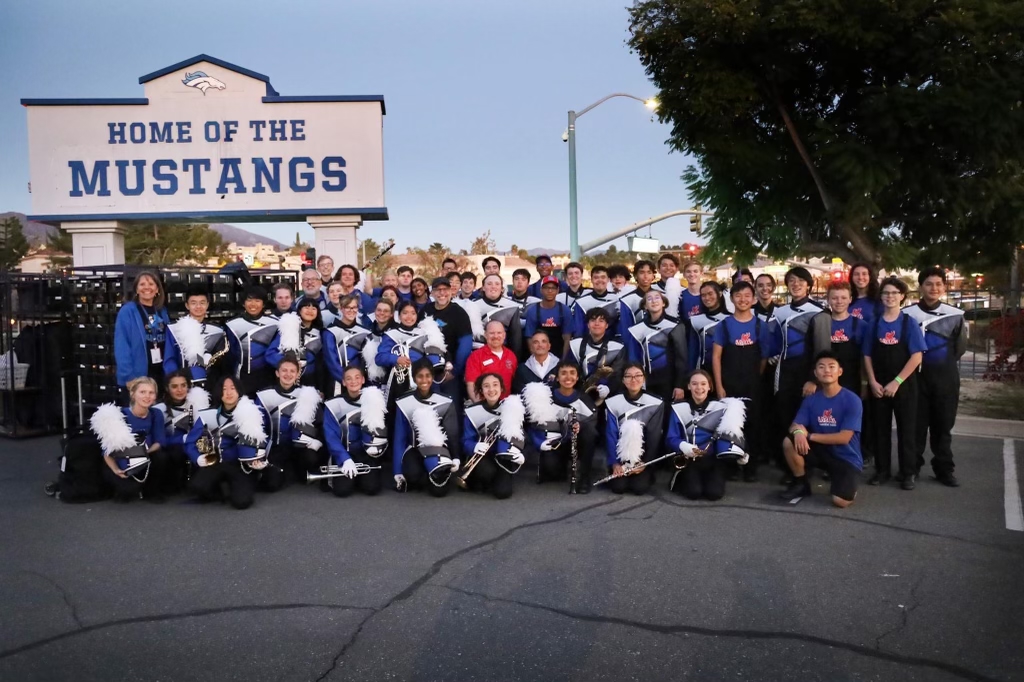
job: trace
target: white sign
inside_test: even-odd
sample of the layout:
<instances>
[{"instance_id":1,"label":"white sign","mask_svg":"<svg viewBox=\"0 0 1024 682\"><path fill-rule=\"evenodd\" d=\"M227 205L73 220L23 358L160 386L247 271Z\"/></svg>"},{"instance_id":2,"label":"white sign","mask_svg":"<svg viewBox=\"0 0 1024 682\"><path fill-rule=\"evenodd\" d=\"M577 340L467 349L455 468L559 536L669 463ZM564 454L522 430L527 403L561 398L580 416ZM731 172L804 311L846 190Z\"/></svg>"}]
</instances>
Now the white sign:
<instances>
[{"instance_id":1,"label":"white sign","mask_svg":"<svg viewBox=\"0 0 1024 682\"><path fill-rule=\"evenodd\" d=\"M81 220L303 220L314 215L360 215L364 220L387 219L383 173L383 96L280 97L264 75L203 55L142 77L145 98L105 100L21 100L27 108L33 219L50 222Z\"/></svg>"},{"instance_id":2,"label":"white sign","mask_svg":"<svg viewBox=\"0 0 1024 682\"><path fill-rule=\"evenodd\" d=\"M242 262L248 267L254 266L255 260L253 254L247 253L243 255Z\"/></svg>"}]
</instances>

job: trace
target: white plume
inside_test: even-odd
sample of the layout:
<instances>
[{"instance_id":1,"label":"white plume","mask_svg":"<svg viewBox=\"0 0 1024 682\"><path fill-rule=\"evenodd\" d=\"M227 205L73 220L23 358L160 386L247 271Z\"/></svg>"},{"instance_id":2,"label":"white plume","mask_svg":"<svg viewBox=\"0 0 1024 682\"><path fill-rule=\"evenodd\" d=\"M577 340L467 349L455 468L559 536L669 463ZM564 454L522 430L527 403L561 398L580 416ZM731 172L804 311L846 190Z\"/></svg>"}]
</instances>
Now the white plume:
<instances>
[{"instance_id":1,"label":"white plume","mask_svg":"<svg viewBox=\"0 0 1024 682\"><path fill-rule=\"evenodd\" d=\"M440 419L436 411L429 407L420 407L413 412L411 420L417 436L418 447L443 447L446 442L447 438L442 429Z\"/></svg>"},{"instance_id":2,"label":"white plume","mask_svg":"<svg viewBox=\"0 0 1024 682\"><path fill-rule=\"evenodd\" d=\"M298 352L302 346L301 339L301 319L297 313L291 312L283 314L278 323L279 347L282 351L289 350Z\"/></svg>"},{"instance_id":3,"label":"white plume","mask_svg":"<svg viewBox=\"0 0 1024 682\"><path fill-rule=\"evenodd\" d=\"M291 416L291 422L300 425L312 425L316 416L318 406L323 401L317 389L311 386L304 386L296 389L296 404Z\"/></svg>"},{"instance_id":4,"label":"white plume","mask_svg":"<svg viewBox=\"0 0 1024 682\"><path fill-rule=\"evenodd\" d=\"M206 352L205 344L202 333L202 325L191 317L184 317L171 325L170 329L174 336L185 360L189 366L195 366L199 363L201 355Z\"/></svg>"},{"instance_id":5,"label":"white plume","mask_svg":"<svg viewBox=\"0 0 1024 682\"><path fill-rule=\"evenodd\" d=\"M98 438L104 454L108 455L134 447L137 443L135 436L127 422L120 408L112 403L105 403L94 412L90 419L90 428Z\"/></svg>"},{"instance_id":6,"label":"white plume","mask_svg":"<svg viewBox=\"0 0 1024 682\"><path fill-rule=\"evenodd\" d=\"M617 459L620 463L635 466L641 462L643 453L643 446L644 424L634 419L627 419L621 423L616 448Z\"/></svg>"},{"instance_id":7,"label":"white plume","mask_svg":"<svg viewBox=\"0 0 1024 682\"><path fill-rule=\"evenodd\" d=\"M724 404L725 408L717 429L717 435L722 436L731 441L737 441L742 439L746 413L746 407L744 399L734 398L725 398L720 401Z\"/></svg>"},{"instance_id":8,"label":"white plume","mask_svg":"<svg viewBox=\"0 0 1024 682\"><path fill-rule=\"evenodd\" d=\"M523 423L525 415L525 407L521 398L515 395L510 395L501 404L498 410L500 421L498 432L499 437L507 441L520 443L524 440Z\"/></svg>"},{"instance_id":9,"label":"white plume","mask_svg":"<svg viewBox=\"0 0 1024 682\"><path fill-rule=\"evenodd\" d=\"M447 346L442 332L436 321L431 316L427 316L416 326L424 332L427 339L427 346L438 349L444 354L447 353Z\"/></svg>"},{"instance_id":10,"label":"white plume","mask_svg":"<svg viewBox=\"0 0 1024 682\"><path fill-rule=\"evenodd\" d=\"M189 405L197 412L209 409L210 405L210 395L203 387L195 386L188 391L186 400Z\"/></svg>"},{"instance_id":11,"label":"white plume","mask_svg":"<svg viewBox=\"0 0 1024 682\"><path fill-rule=\"evenodd\" d=\"M551 392L547 385L542 382L532 382L526 384L522 392L525 408L529 415L530 421L536 424L544 424L558 421L559 411L552 399Z\"/></svg>"},{"instance_id":12,"label":"white plume","mask_svg":"<svg viewBox=\"0 0 1024 682\"><path fill-rule=\"evenodd\" d=\"M250 398L242 396L233 412L233 422L237 425L238 433L243 436L257 446L263 445L268 437L264 429L263 412Z\"/></svg>"},{"instance_id":13,"label":"white plume","mask_svg":"<svg viewBox=\"0 0 1024 682\"><path fill-rule=\"evenodd\" d=\"M364 387L361 392L360 402L361 406L361 425L371 433L385 430L386 402L382 391L375 387Z\"/></svg>"},{"instance_id":14,"label":"white plume","mask_svg":"<svg viewBox=\"0 0 1024 682\"><path fill-rule=\"evenodd\" d=\"M485 333L482 320L484 315L475 301L468 299L452 299L465 310L470 322L472 336L476 340L483 340Z\"/></svg>"},{"instance_id":15,"label":"white plume","mask_svg":"<svg viewBox=\"0 0 1024 682\"><path fill-rule=\"evenodd\" d=\"M385 375L385 370L376 364L375 358L380 344L380 340L372 335L367 340L362 349L361 353L367 372L368 376L371 381L381 381Z\"/></svg>"},{"instance_id":16,"label":"white plume","mask_svg":"<svg viewBox=\"0 0 1024 682\"><path fill-rule=\"evenodd\" d=\"M679 280L674 276L665 281L665 294L668 300L667 314L674 317L680 317L679 305L681 301L683 288Z\"/></svg>"}]
</instances>

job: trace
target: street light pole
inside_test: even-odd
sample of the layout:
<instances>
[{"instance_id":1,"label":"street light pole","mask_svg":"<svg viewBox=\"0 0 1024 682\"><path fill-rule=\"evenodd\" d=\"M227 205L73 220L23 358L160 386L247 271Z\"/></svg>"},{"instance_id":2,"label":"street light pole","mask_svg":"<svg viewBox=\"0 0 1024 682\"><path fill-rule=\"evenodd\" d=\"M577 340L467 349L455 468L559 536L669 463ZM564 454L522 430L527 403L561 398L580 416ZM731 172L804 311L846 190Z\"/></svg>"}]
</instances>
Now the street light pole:
<instances>
[{"instance_id":1,"label":"street light pole","mask_svg":"<svg viewBox=\"0 0 1024 682\"><path fill-rule=\"evenodd\" d=\"M657 102L654 98L646 99L625 93L612 93L591 104L578 112L572 110L568 111L568 126L565 140L568 144L569 158L569 189L570 211L570 259L577 262L581 256L578 238L577 190L576 171L575 125L577 118L610 99L617 97L625 97L644 103L647 107L652 109L657 107Z\"/></svg>"}]
</instances>

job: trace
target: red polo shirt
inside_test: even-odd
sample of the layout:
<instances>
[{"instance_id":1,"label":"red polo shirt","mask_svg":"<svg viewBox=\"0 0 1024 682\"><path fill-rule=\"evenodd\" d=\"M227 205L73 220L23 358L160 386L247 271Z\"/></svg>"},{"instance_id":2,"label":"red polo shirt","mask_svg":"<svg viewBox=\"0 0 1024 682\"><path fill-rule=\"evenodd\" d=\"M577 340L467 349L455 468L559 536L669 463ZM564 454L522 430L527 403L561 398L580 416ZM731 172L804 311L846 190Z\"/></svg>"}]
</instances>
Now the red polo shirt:
<instances>
[{"instance_id":1,"label":"red polo shirt","mask_svg":"<svg viewBox=\"0 0 1024 682\"><path fill-rule=\"evenodd\" d=\"M504 388L502 399L510 394L513 378L517 368L518 362L513 352L506 347L502 347L502 354L499 358L489 347L485 346L472 352L467 361L465 372L465 381L473 384L480 375L494 373L502 377Z\"/></svg>"}]
</instances>

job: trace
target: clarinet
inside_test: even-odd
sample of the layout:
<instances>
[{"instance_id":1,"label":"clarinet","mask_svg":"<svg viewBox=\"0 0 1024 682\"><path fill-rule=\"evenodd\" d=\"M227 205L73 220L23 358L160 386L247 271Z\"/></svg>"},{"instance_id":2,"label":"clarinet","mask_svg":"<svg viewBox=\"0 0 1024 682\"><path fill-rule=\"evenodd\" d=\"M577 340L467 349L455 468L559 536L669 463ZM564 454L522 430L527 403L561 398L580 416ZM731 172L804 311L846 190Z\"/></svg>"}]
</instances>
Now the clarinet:
<instances>
[{"instance_id":1,"label":"clarinet","mask_svg":"<svg viewBox=\"0 0 1024 682\"><path fill-rule=\"evenodd\" d=\"M571 446L570 451L571 465L571 469L569 494L577 494L578 472L578 465L579 461L578 450L578 434L575 427L578 422L577 413L576 409L571 407L568 420L571 436Z\"/></svg>"}]
</instances>

